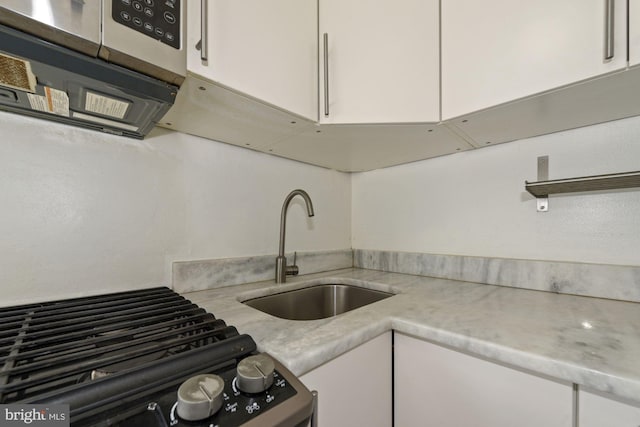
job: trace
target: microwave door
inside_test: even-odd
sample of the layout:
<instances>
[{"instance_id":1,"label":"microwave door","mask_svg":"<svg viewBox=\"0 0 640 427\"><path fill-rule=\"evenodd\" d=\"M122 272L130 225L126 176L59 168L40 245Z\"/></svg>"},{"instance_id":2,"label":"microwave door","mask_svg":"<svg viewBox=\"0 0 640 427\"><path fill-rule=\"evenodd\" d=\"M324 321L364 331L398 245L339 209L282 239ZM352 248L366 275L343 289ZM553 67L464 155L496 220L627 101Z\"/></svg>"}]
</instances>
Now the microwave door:
<instances>
[{"instance_id":1,"label":"microwave door","mask_svg":"<svg viewBox=\"0 0 640 427\"><path fill-rule=\"evenodd\" d=\"M0 0L0 23L17 29L53 43L75 50L93 57L97 57L101 41L100 23L101 19L101 1L67 0Z\"/></svg>"}]
</instances>

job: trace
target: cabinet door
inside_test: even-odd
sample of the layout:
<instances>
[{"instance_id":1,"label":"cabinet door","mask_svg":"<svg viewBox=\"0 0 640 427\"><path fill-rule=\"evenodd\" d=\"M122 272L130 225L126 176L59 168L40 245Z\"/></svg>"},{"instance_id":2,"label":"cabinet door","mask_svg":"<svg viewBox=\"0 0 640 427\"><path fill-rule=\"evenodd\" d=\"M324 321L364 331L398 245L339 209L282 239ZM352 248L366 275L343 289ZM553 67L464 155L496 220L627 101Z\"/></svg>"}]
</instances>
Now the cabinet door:
<instances>
[{"instance_id":1,"label":"cabinet door","mask_svg":"<svg viewBox=\"0 0 640 427\"><path fill-rule=\"evenodd\" d=\"M499 0L448 0L442 2L442 115L444 120L597 76L606 73L623 69L626 65L626 0L549 0L527 1ZM607 31L606 12L608 1L613 3L613 59L605 59L605 43Z\"/></svg>"},{"instance_id":2,"label":"cabinet door","mask_svg":"<svg viewBox=\"0 0 640 427\"><path fill-rule=\"evenodd\" d=\"M320 20L319 48L320 52L320 123L384 123L439 122L439 0L400 0L392 1L350 0L319 0ZM328 115L325 116L324 84L328 82ZM328 41L328 52L324 52L324 36L326 32ZM328 81L325 78L325 56L327 60Z\"/></svg>"},{"instance_id":3,"label":"cabinet door","mask_svg":"<svg viewBox=\"0 0 640 427\"><path fill-rule=\"evenodd\" d=\"M318 424L322 426L343 427L365 426L370 427L392 427L392 364L391 331L376 338L315 369L299 378L311 390L318 390Z\"/></svg>"},{"instance_id":4,"label":"cabinet door","mask_svg":"<svg viewBox=\"0 0 640 427\"><path fill-rule=\"evenodd\" d=\"M439 427L458 427L463 426L488 427L572 427L573 388L571 384L552 381L479 359L420 340L396 333L394 340L394 410L396 427L428 426Z\"/></svg>"},{"instance_id":5,"label":"cabinet door","mask_svg":"<svg viewBox=\"0 0 640 427\"><path fill-rule=\"evenodd\" d=\"M629 0L629 12L628 10L629 18L629 65L631 66L640 65L640 0Z\"/></svg>"},{"instance_id":6,"label":"cabinet door","mask_svg":"<svg viewBox=\"0 0 640 427\"><path fill-rule=\"evenodd\" d=\"M187 67L190 72L231 89L315 121L317 120L317 0L208 0L207 7L206 30L208 34L206 46L207 61L202 60L203 51L195 48L201 37L201 1L187 1L187 34L188 40Z\"/></svg>"},{"instance_id":7,"label":"cabinet door","mask_svg":"<svg viewBox=\"0 0 640 427\"><path fill-rule=\"evenodd\" d=\"M636 427L640 426L640 402L633 403L629 402L624 402L617 400L611 396L606 396L580 390L579 395L579 427Z\"/></svg>"}]
</instances>

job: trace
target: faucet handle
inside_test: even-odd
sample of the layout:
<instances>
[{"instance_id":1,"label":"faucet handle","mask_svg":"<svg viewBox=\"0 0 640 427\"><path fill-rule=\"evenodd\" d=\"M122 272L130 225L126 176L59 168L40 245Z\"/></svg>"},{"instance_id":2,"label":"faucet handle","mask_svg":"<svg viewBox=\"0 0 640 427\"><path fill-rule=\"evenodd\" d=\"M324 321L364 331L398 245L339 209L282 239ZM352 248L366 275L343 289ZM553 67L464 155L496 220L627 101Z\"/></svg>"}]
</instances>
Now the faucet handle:
<instances>
[{"instance_id":1,"label":"faucet handle","mask_svg":"<svg viewBox=\"0 0 640 427\"><path fill-rule=\"evenodd\" d=\"M286 266L286 275L294 275L294 276L299 274L299 270L297 264L296 266L297 252L294 251L294 257L293 264L291 265Z\"/></svg>"}]
</instances>

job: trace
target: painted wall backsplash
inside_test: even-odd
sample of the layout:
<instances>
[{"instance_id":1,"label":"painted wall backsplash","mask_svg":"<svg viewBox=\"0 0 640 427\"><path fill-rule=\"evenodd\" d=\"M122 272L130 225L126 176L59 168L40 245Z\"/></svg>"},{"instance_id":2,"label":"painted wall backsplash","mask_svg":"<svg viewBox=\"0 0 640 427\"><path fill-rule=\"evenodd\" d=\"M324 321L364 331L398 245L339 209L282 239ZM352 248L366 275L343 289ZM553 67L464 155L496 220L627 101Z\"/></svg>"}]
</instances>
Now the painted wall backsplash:
<instances>
[{"instance_id":1,"label":"painted wall backsplash","mask_svg":"<svg viewBox=\"0 0 640 427\"><path fill-rule=\"evenodd\" d=\"M500 258L640 266L640 189L558 195L549 197L549 212L537 213L535 199L524 190L524 181L537 181L537 156L548 155L550 159L549 178L554 179L640 170L640 117L627 119L519 141L385 169L352 175L353 206L352 211L352 248L359 249Z\"/></svg>"},{"instance_id":2,"label":"painted wall backsplash","mask_svg":"<svg viewBox=\"0 0 640 427\"><path fill-rule=\"evenodd\" d=\"M3 293L1 305L171 284L173 261L193 261L185 271L197 279L184 286L197 286L199 260L223 260L251 257L265 264L277 251L280 212L285 196L295 187L309 191L317 214L307 219L302 200L293 200L288 213L286 252L324 252L358 250L388 253L445 254L455 256L494 259L541 261L640 267L640 189L551 196L549 213L536 213L534 198L524 191L524 180L536 180L536 157L550 155L550 179L640 170L640 117L534 138L385 169L349 175L157 128L145 141L131 140L0 112L0 198L0 277ZM606 292L625 296L626 282ZM265 278L267 269L250 280ZM595 285L606 288L606 279Z\"/></svg>"},{"instance_id":3,"label":"painted wall backsplash","mask_svg":"<svg viewBox=\"0 0 640 427\"><path fill-rule=\"evenodd\" d=\"M0 281L3 293L0 306L88 294L171 284L171 262L176 260L221 258L277 254L280 212L285 196L295 187L307 190L314 202L316 217L307 219L302 202L292 201L288 214L287 250L310 251L350 248L350 227L351 191L349 175L190 136L158 129L143 141L131 140L0 112L0 198Z\"/></svg>"}]
</instances>

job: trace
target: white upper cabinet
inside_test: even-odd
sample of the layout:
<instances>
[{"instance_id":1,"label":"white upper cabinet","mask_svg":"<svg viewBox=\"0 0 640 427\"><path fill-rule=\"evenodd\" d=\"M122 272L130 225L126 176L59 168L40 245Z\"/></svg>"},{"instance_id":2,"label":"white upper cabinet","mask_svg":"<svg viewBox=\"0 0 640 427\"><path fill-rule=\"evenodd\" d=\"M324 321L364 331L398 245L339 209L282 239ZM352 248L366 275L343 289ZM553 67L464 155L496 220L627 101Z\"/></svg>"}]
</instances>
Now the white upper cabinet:
<instances>
[{"instance_id":1,"label":"white upper cabinet","mask_svg":"<svg viewBox=\"0 0 640 427\"><path fill-rule=\"evenodd\" d=\"M629 66L640 65L640 0L629 0Z\"/></svg>"},{"instance_id":2,"label":"white upper cabinet","mask_svg":"<svg viewBox=\"0 0 640 427\"><path fill-rule=\"evenodd\" d=\"M625 68L627 64L627 8L625 0L548 0L526 1L500 0L448 0L442 2L442 120L452 118ZM632 7L637 8L638 0L631 0ZM612 8L611 19L606 19Z\"/></svg>"},{"instance_id":3,"label":"white upper cabinet","mask_svg":"<svg viewBox=\"0 0 640 427\"><path fill-rule=\"evenodd\" d=\"M320 123L391 123L438 122L440 118L439 108L439 0L402 0L392 1L350 0L319 0L320 106ZM327 52L324 48L324 34L327 34ZM325 107L325 95L328 91L328 101ZM329 114L325 115L326 106Z\"/></svg>"},{"instance_id":4,"label":"white upper cabinet","mask_svg":"<svg viewBox=\"0 0 640 427\"><path fill-rule=\"evenodd\" d=\"M187 66L188 71L223 86L311 120L317 121L317 0L208 0L207 5L207 16L203 24L201 2L192 0L187 2L187 37L188 41ZM203 49L198 50L195 46L201 40L203 28L207 34Z\"/></svg>"}]
</instances>

